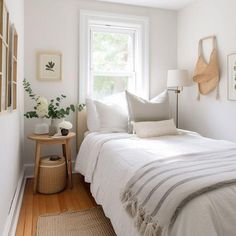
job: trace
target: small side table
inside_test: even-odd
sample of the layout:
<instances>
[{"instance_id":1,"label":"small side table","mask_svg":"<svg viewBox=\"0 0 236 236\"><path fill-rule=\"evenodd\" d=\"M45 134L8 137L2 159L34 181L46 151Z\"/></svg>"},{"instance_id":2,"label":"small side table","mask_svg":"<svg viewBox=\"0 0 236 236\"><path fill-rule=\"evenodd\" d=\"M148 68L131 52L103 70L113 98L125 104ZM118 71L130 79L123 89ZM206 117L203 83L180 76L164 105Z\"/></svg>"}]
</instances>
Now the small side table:
<instances>
[{"instance_id":1,"label":"small side table","mask_svg":"<svg viewBox=\"0 0 236 236\"><path fill-rule=\"evenodd\" d=\"M71 139L75 137L76 135L75 133L71 132L66 136L52 136L52 137L48 135L39 135L33 134L28 136L28 139L32 140L36 142L35 159L34 179L34 193L36 193L37 189L38 179L39 165L41 153L41 145L52 145L57 144L62 145L62 150L64 158L65 156L66 161L66 165L69 183L69 187L72 188L72 170L71 151L71 147L70 143Z\"/></svg>"}]
</instances>

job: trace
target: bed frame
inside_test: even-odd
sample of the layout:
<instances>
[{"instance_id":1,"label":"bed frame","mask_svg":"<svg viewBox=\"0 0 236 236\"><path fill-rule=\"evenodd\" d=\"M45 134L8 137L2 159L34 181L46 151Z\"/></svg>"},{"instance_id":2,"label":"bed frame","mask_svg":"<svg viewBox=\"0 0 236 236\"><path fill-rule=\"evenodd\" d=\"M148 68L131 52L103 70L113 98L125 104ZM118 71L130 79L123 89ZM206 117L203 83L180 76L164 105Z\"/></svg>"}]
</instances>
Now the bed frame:
<instances>
[{"instance_id":1,"label":"bed frame","mask_svg":"<svg viewBox=\"0 0 236 236\"><path fill-rule=\"evenodd\" d=\"M79 112L77 112L77 128L76 132L77 134L77 151L78 153L81 144L84 138L84 135L87 130L88 132L87 123L87 113L85 108L83 111Z\"/></svg>"}]
</instances>

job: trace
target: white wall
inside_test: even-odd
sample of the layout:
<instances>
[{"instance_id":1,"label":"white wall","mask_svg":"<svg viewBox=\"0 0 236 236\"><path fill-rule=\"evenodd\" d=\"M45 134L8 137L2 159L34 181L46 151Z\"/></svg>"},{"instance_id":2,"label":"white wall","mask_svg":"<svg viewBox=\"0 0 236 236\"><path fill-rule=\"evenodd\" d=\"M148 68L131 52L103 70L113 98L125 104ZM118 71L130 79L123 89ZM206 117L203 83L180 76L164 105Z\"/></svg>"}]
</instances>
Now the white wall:
<instances>
[{"instance_id":1,"label":"white wall","mask_svg":"<svg viewBox=\"0 0 236 236\"><path fill-rule=\"evenodd\" d=\"M6 221L11 202L13 197L20 174L22 170L22 158L21 151L22 153L23 131L23 95L22 86L21 86L24 74L23 69L23 60L24 54L23 50L24 36L24 4L23 0L6 0L6 2L10 15L11 22L14 23L19 36L19 48L18 75L18 107L17 111L0 115L0 128L1 132L0 139L0 158L1 162L0 171L0 187L1 191L0 202L0 235L3 235L3 231Z\"/></svg>"},{"instance_id":2,"label":"white wall","mask_svg":"<svg viewBox=\"0 0 236 236\"><path fill-rule=\"evenodd\" d=\"M177 37L176 26L177 15L176 12L170 11L124 5L104 3L91 0L25 0L25 77L30 81L35 92L47 97L54 97L61 93L67 94L68 98L67 103L78 103L79 59L79 13L80 9L111 12L121 14L128 14L146 16L150 17L150 75L151 79L150 90L152 97L164 89L166 81L166 71L171 68L175 68L177 63L176 61L177 55L176 41ZM36 80L36 52L40 50L55 50L63 52L63 76L64 78L62 82L41 82ZM25 139L25 163L33 163L34 147L31 142ZM25 134L32 132L36 120L25 120ZM32 104L26 96L25 101L25 111L32 109ZM70 117L75 126L75 115ZM75 143L73 146L73 155L75 158Z\"/></svg>"},{"instance_id":3,"label":"white wall","mask_svg":"<svg viewBox=\"0 0 236 236\"><path fill-rule=\"evenodd\" d=\"M196 100L197 95L196 86L187 89L182 93L180 103L180 123L182 128L193 130L197 131L204 135L216 138L236 141L236 127L235 123L236 119L236 101L227 101L227 55L236 52L236 41L235 18L236 0L230 0L224 1L222 0L199 0L179 12L178 17L178 67L188 69L192 74L197 58L197 52L198 40L202 37L210 35L216 35L218 42L219 57L221 73L220 90L220 100L215 100L215 92L214 92L208 96L202 97L200 102ZM207 60L209 57L209 42L206 43L207 54Z\"/></svg>"}]
</instances>

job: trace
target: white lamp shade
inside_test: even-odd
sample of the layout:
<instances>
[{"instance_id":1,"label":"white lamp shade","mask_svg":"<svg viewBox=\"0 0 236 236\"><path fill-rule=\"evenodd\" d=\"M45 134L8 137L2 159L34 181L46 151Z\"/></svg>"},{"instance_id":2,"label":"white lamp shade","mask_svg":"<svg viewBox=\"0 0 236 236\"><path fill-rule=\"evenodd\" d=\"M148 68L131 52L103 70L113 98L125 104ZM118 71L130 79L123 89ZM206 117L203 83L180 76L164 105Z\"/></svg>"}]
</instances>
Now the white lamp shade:
<instances>
[{"instance_id":1,"label":"white lamp shade","mask_svg":"<svg viewBox=\"0 0 236 236\"><path fill-rule=\"evenodd\" d=\"M168 88L173 87L183 87L190 86L190 82L188 72L187 70L168 70L167 82L167 86Z\"/></svg>"}]
</instances>

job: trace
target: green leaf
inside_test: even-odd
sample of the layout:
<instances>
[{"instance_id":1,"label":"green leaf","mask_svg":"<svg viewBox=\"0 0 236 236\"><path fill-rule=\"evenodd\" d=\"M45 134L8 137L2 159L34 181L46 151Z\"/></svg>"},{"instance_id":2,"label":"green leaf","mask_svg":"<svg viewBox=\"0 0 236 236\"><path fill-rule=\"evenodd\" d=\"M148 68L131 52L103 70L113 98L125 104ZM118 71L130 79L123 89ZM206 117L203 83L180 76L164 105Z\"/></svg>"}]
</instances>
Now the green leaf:
<instances>
[{"instance_id":1,"label":"green leaf","mask_svg":"<svg viewBox=\"0 0 236 236\"><path fill-rule=\"evenodd\" d=\"M70 109L74 112L75 112L75 106L74 105L70 105Z\"/></svg>"},{"instance_id":2,"label":"green leaf","mask_svg":"<svg viewBox=\"0 0 236 236\"><path fill-rule=\"evenodd\" d=\"M26 93L28 93L29 97L33 100L36 100L36 94L34 94L30 86L32 85L24 78L23 82L23 86Z\"/></svg>"},{"instance_id":3,"label":"green leaf","mask_svg":"<svg viewBox=\"0 0 236 236\"><path fill-rule=\"evenodd\" d=\"M82 103L78 105L77 108L79 112L83 111L83 109L87 106L83 103Z\"/></svg>"},{"instance_id":4,"label":"green leaf","mask_svg":"<svg viewBox=\"0 0 236 236\"><path fill-rule=\"evenodd\" d=\"M29 119L30 118L38 118L38 116L36 112L34 111L28 111L30 112L26 112L24 115L25 117Z\"/></svg>"}]
</instances>

